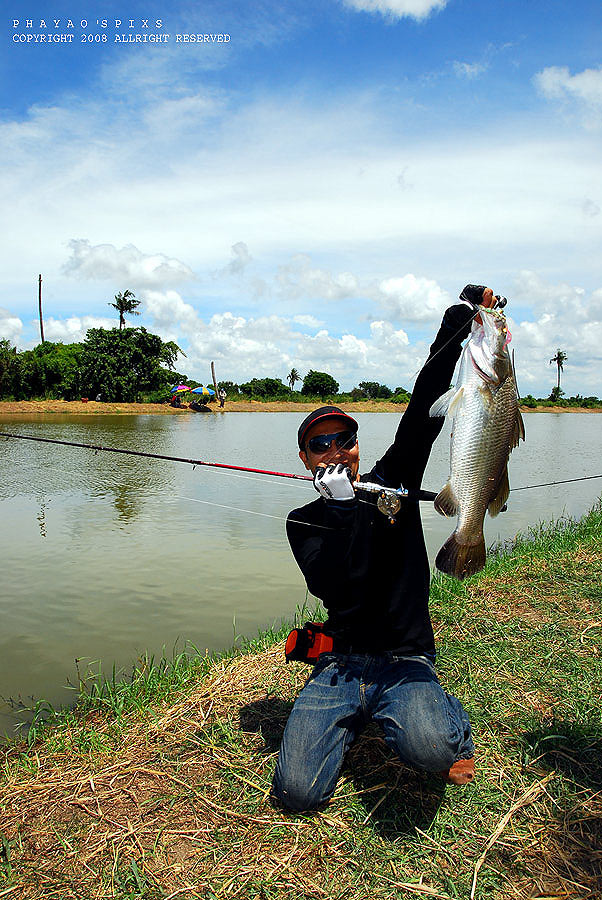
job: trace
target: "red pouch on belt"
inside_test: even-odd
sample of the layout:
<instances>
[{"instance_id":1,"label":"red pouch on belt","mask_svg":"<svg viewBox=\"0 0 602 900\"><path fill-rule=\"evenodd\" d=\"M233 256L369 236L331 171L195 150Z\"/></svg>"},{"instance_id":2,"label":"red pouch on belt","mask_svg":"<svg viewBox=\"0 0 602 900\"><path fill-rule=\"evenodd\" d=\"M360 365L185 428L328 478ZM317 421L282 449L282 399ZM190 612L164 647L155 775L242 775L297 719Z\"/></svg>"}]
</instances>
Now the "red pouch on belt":
<instances>
[{"instance_id":1,"label":"red pouch on belt","mask_svg":"<svg viewBox=\"0 0 602 900\"><path fill-rule=\"evenodd\" d=\"M302 661L314 665L321 653L333 652L333 638L329 635L325 634L323 630L323 623L307 622L302 629L293 629L288 635L285 647L285 654L287 662L292 661Z\"/></svg>"}]
</instances>

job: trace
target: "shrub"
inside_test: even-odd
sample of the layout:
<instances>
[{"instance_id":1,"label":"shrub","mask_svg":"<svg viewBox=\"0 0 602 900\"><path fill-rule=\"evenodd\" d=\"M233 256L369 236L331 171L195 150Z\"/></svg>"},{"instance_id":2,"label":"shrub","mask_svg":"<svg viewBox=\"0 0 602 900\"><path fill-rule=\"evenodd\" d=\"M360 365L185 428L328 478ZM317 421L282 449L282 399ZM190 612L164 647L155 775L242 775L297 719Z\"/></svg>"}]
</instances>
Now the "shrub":
<instances>
[{"instance_id":1,"label":"shrub","mask_svg":"<svg viewBox=\"0 0 602 900\"><path fill-rule=\"evenodd\" d=\"M305 395L312 395L317 396L324 400L329 395L336 395L338 392L339 384L332 376L327 373L310 370L307 374L304 379L301 393Z\"/></svg>"}]
</instances>

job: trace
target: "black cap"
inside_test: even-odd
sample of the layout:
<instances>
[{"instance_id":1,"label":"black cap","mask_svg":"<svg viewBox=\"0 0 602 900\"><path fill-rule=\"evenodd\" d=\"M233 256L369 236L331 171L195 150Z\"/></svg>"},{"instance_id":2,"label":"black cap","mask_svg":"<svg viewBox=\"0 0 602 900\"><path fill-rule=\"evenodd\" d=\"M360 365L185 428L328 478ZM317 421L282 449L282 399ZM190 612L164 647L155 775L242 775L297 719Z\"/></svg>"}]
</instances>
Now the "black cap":
<instances>
[{"instance_id":1,"label":"black cap","mask_svg":"<svg viewBox=\"0 0 602 900\"><path fill-rule=\"evenodd\" d=\"M317 421L327 418L340 418L347 421L352 431L357 432L359 426L355 419L336 406L323 406L311 412L303 421L298 431L298 444L300 449L304 449L304 438L309 428Z\"/></svg>"}]
</instances>

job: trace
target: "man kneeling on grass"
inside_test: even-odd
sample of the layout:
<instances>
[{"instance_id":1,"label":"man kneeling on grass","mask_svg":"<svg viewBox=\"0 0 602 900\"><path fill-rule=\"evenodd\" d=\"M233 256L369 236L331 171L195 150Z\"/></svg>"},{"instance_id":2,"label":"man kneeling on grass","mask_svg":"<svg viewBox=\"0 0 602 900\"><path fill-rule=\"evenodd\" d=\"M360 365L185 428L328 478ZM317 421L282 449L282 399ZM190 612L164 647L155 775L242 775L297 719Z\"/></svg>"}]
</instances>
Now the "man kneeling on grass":
<instances>
[{"instance_id":1,"label":"man kneeling on grass","mask_svg":"<svg viewBox=\"0 0 602 900\"><path fill-rule=\"evenodd\" d=\"M474 778L474 749L468 717L459 700L442 690L436 675L434 637L428 609L429 567L417 500L405 500L393 523L377 509L373 493L357 496L352 485L359 477L358 422L335 406L317 408L304 419L298 431L299 457L313 476L320 498L288 515L287 536L310 593L319 598L329 613L323 630L332 638L332 652L322 652L308 681L297 698L286 725L273 782L273 796L288 809L296 811L315 809L331 799L347 749L364 725L371 720L381 724L386 741L405 763L429 772L439 773L449 784L466 784ZM468 336L478 303L489 307L495 303L491 289L468 284L460 296L462 302L448 308L392 444L370 472L359 479L394 488L419 489L431 448L442 426L442 419L428 417L431 404L449 388L463 340Z\"/></svg>"}]
</instances>

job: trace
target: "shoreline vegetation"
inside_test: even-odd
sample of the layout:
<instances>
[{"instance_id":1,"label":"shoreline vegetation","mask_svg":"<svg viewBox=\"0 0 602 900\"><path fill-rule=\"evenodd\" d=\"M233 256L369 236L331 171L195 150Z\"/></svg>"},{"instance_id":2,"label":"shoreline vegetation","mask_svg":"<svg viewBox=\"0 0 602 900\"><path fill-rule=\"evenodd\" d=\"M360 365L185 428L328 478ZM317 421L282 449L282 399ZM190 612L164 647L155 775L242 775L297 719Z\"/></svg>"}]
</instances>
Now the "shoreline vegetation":
<instances>
[{"instance_id":1,"label":"shoreline vegetation","mask_svg":"<svg viewBox=\"0 0 602 900\"><path fill-rule=\"evenodd\" d=\"M0 401L0 416L19 415L57 414L74 415L95 415L156 414L171 415L194 414L190 409L173 407L168 403L122 403L90 401L38 400L7 401ZM209 403L207 407L210 412L220 414L231 412L298 412L302 414L313 406L318 406L323 402L318 397L304 402L281 400L268 401L260 400L228 400L222 410L216 402ZM401 414L405 409L407 404L378 400L371 400L348 402L343 401L339 402L334 402L346 411L359 413L368 412L396 412ZM550 412L555 413L602 413L602 406L593 408L574 406L547 406L539 405L534 407L521 405L521 412L526 413Z\"/></svg>"},{"instance_id":2,"label":"shoreline vegetation","mask_svg":"<svg viewBox=\"0 0 602 900\"><path fill-rule=\"evenodd\" d=\"M54 713L41 703L27 739L0 747L0 897L54 900L90 898L293 900L363 900L377 898L468 900L591 898L602 896L601 824L602 818L602 506L599 502L583 519L544 524L491 553L485 571L461 583L439 574L432 580L431 607L439 654L438 668L443 685L460 698L472 718L477 748L477 778L465 788L446 787L439 778L405 768L386 748L379 731L370 726L351 749L333 800L321 813L291 816L270 805L269 790L279 742L291 705L310 669L302 664L284 663L283 642L289 626L276 627L226 653L211 655L190 647L166 660L139 659L129 674L80 673L77 708ZM299 621L317 613L302 610Z\"/></svg>"}]
</instances>

